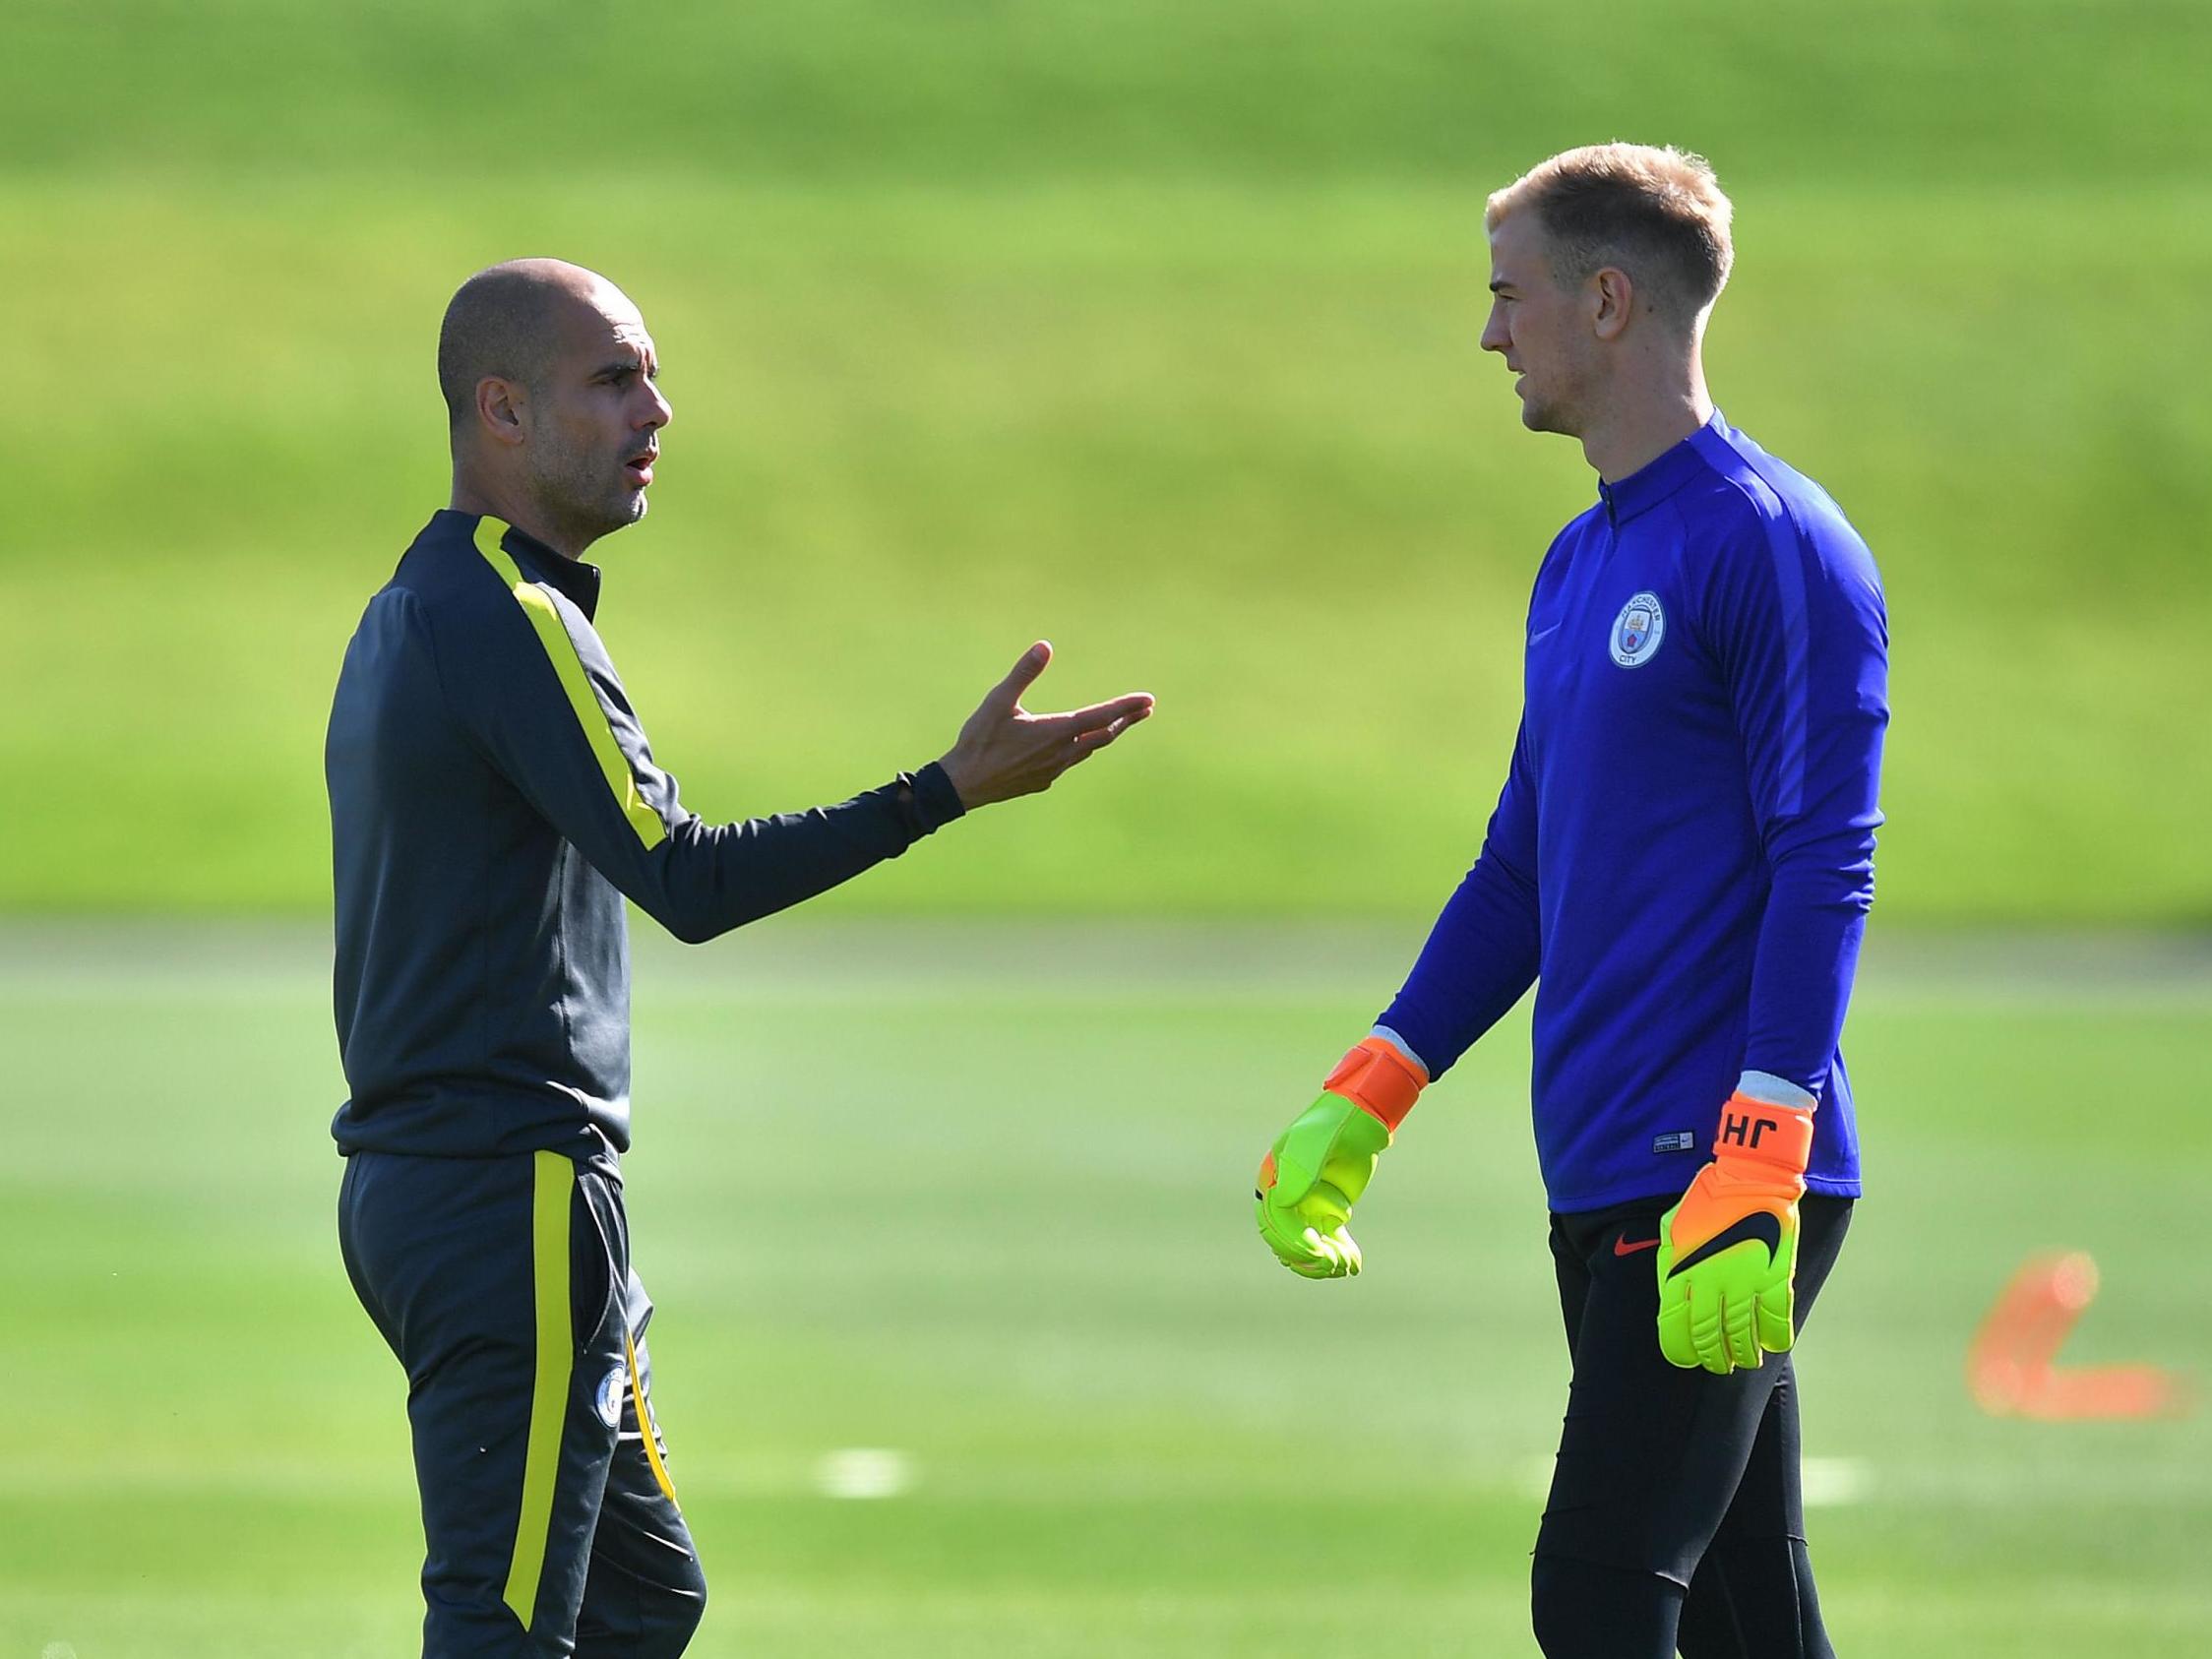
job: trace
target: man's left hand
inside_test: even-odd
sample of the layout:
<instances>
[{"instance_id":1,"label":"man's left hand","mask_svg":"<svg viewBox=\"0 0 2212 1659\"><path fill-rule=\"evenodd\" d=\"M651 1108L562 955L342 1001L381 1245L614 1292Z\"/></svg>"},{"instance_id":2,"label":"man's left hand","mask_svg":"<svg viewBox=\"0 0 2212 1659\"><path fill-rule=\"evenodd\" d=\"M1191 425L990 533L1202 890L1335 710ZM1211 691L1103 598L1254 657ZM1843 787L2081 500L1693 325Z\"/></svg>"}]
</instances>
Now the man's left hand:
<instances>
[{"instance_id":1,"label":"man's left hand","mask_svg":"<svg viewBox=\"0 0 2212 1659\"><path fill-rule=\"evenodd\" d=\"M1799 1225L1798 1206L1812 1146L1813 1111L1756 1100L1738 1092L1725 1105L1712 1158L1661 1221L1657 1258L1659 1345L1670 1363L1721 1375L1761 1366L1765 1352L1788 1352L1794 1340L1794 1279Z\"/></svg>"},{"instance_id":2,"label":"man's left hand","mask_svg":"<svg viewBox=\"0 0 2212 1659\"><path fill-rule=\"evenodd\" d=\"M1077 709L1055 713L1033 713L1021 707L1020 699L1053 657L1050 643L1039 640L1024 652L1005 678L989 692L963 725L953 746L939 762L965 810L1044 790L1063 773L1117 739L1125 730L1151 715L1155 702L1150 693L1131 693Z\"/></svg>"}]
</instances>

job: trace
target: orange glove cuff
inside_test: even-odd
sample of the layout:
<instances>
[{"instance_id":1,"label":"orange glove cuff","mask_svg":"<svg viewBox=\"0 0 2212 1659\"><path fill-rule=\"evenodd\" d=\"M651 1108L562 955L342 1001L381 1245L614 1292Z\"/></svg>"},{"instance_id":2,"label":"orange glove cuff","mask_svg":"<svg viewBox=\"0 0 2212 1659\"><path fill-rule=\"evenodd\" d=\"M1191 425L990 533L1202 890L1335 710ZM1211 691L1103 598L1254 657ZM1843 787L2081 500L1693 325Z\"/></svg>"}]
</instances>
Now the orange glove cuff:
<instances>
[{"instance_id":1,"label":"orange glove cuff","mask_svg":"<svg viewBox=\"0 0 2212 1659\"><path fill-rule=\"evenodd\" d=\"M1813 1129L1813 1110L1758 1101L1740 1092L1733 1094L1724 1106L1712 1153L1716 1161L1756 1163L1779 1170L1794 1178L1802 1177L1810 1161Z\"/></svg>"},{"instance_id":2,"label":"orange glove cuff","mask_svg":"<svg viewBox=\"0 0 2212 1659\"><path fill-rule=\"evenodd\" d=\"M1426 1072L1386 1039L1372 1035L1349 1051L1324 1080L1323 1089L1347 1098L1383 1124L1393 1135L1430 1079Z\"/></svg>"}]
</instances>

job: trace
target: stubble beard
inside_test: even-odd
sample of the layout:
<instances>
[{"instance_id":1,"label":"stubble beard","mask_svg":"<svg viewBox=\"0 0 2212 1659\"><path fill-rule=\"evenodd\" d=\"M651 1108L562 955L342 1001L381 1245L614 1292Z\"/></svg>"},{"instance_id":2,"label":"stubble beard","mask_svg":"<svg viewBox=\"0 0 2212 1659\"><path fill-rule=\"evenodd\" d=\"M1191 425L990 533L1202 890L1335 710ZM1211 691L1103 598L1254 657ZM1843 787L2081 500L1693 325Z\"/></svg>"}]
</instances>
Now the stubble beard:
<instances>
[{"instance_id":1,"label":"stubble beard","mask_svg":"<svg viewBox=\"0 0 2212 1659\"><path fill-rule=\"evenodd\" d=\"M1525 427L1532 432L1543 433L1564 433L1566 429L1557 416L1553 405L1524 398L1522 402L1521 415Z\"/></svg>"},{"instance_id":2,"label":"stubble beard","mask_svg":"<svg viewBox=\"0 0 2212 1659\"><path fill-rule=\"evenodd\" d=\"M1583 423L1569 399L1559 397L1539 399L1524 395L1521 400L1521 418L1529 431L1573 437L1580 437Z\"/></svg>"},{"instance_id":3,"label":"stubble beard","mask_svg":"<svg viewBox=\"0 0 2212 1659\"><path fill-rule=\"evenodd\" d=\"M565 538L581 546L632 524L644 517L647 510L645 492L612 480L581 455L571 452L549 454L540 449L531 467L531 487L537 510Z\"/></svg>"}]
</instances>

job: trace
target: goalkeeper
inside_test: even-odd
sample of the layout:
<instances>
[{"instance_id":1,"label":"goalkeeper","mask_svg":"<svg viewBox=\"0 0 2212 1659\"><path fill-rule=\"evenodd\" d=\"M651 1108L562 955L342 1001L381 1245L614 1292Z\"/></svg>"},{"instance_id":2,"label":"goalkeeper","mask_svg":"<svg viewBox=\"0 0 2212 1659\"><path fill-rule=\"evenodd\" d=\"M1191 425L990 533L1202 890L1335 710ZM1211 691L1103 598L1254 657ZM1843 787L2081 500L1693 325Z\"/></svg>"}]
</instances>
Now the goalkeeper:
<instances>
[{"instance_id":1,"label":"goalkeeper","mask_svg":"<svg viewBox=\"0 0 2212 1659\"><path fill-rule=\"evenodd\" d=\"M1730 205L1702 160L1673 151L1613 144L1556 155L1489 200L1494 304L1481 342L1506 359L1527 428L1579 438L1601 499L1558 535L1537 573L1527 618L1523 713L1503 791L1477 861L1444 907L1402 991L1260 1166L1260 1228L1285 1264L1313 1278L1360 1271L1346 1214L1414 1100L1535 983L1532 1110L1573 1378L1533 1570L1534 1628L1551 1659L1762 1659L1829 1655L1802 1523L1797 1396L1789 1348L1838 1253L1861 1183L1852 1095L1837 1044L1869 903L1885 694L1886 617L1866 545L1825 493L1727 424L1709 399L1699 358L1703 327L1731 266Z\"/></svg>"}]
</instances>

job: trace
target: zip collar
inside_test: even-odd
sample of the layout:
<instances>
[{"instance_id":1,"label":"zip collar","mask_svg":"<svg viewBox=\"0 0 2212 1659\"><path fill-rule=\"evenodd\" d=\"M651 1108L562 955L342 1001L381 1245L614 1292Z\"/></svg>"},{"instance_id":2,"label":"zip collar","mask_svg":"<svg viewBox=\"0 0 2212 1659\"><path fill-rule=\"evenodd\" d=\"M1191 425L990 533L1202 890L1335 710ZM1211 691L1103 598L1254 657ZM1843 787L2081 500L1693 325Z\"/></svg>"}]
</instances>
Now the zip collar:
<instances>
[{"instance_id":1,"label":"zip collar","mask_svg":"<svg viewBox=\"0 0 2212 1659\"><path fill-rule=\"evenodd\" d=\"M586 562L566 558L519 527L509 523L500 543L527 580L551 586L575 604L587 620L594 620L602 584L602 569ZM464 540L471 540L482 517L444 509L437 517L449 522Z\"/></svg>"},{"instance_id":2,"label":"zip collar","mask_svg":"<svg viewBox=\"0 0 2212 1659\"><path fill-rule=\"evenodd\" d=\"M1617 528L1671 497L1709 466L1700 446L1729 430L1717 406L1709 422L1624 479L1610 484L1600 480L1599 493L1610 523Z\"/></svg>"}]
</instances>

